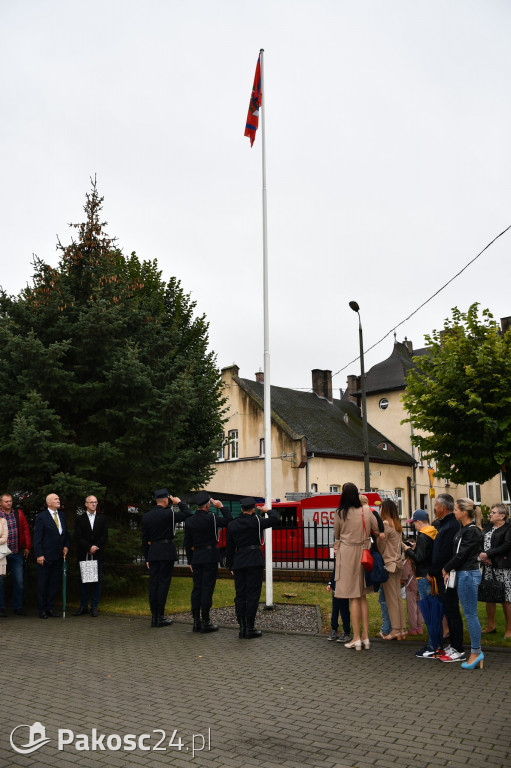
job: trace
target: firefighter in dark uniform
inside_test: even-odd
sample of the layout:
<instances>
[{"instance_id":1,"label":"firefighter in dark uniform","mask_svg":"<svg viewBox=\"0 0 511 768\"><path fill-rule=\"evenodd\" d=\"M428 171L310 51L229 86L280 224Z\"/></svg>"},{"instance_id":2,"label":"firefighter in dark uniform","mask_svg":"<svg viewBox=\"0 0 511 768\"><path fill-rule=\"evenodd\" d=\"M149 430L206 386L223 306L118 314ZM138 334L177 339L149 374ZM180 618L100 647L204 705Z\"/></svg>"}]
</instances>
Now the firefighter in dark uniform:
<instances>
[{"instance_id":1,"label":"firefighter in dark uniform","mask_svg":"<svg viewBox=\"0 0 511 768\"><path fill-rule=\"evenodd\" d=\"M193 631L206 633L218 631L219 627L211 622L210 615L213 594L218 572L218 564L220 559L218 547L218 529L225 527L232 518L231 510L225 509L220 501L212 499L207 491L200 491L194 496L193 501L198 507L195 513L185 521L185 530L184 545L189 566L193 576L193 587L191 595L191 606L193 618ZM210 504L220 511L223 517L216 517L214 513L210 513Z\"/></svg>"},{"instance_id":2,"label":"firefighter in dark uniform","mask_svg":"<svg viewBox=\"0 0 511 768\"><path fill-rule=\"evenodd\" d=\"M142 523L142 543L145 561L150 572L149 577L149 600L152 617L151 627L162 627L172 625L172 620L163 616L173 571L174 563L178 558L174 542L175 528L176 523L181 522L191 516L191 512L186 504L182 503L179 498L170 496L169 491L165 488L154 492L156 505L143 516ZM179 506L179 513L169 508L169 500L175 505Z\"/></svg>"},{"instance_id":3,"label":"firefighter in dark uniform","mask_svg":"<svg viewBox=\"0 0 511 768\"><path fill-rule=\"evenodd\" d=\"M239 637L249 639L259 637L263 634L254 627L262 585L264 568L264 560L261 548L263 541L263 531L277 524L279 520L278 515L266 506L260 507L261 513L268 513L268 517L262 518L255 513L255 498L247 497L240 500L242 512L240 516L229 523L227 530L226 558L228 567L234 575L236 596L235 601L236 616L240 627Z\"/></svg>"}]
</instances>

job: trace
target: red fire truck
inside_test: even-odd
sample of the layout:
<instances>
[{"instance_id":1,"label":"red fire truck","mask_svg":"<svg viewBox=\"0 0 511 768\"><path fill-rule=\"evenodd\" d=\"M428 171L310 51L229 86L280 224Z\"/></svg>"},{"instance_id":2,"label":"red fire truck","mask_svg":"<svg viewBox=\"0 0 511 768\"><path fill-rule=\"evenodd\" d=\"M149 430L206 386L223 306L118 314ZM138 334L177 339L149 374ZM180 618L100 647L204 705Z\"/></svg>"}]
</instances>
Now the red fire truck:
<instances>
[{"instance_id":1,"label":"red fire truck","mask_svg":"<svg viewBox=\"0 0 511 768\"><path fill-rule=\"evenodd\" d=\"M273 549L272 558L273 562L282 562L312 560L327 560L332 558L334 514L340 503L340 494L326 494L304 498L298 501L278 502L272 504L272 509L276 511L280 519L280 527L273 529ZM383 501L377 492L368 492L366 494L370 508L377 511Z\"/></svg>"}]
</instances>

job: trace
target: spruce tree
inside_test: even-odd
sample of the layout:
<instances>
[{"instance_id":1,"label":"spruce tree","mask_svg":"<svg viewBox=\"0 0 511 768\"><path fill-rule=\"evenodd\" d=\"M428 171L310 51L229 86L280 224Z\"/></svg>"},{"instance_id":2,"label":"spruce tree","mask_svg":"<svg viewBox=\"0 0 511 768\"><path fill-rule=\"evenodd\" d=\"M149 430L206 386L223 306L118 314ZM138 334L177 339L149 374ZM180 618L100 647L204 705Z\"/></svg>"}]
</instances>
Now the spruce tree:
<instances>
[{"instance_id":1,"label":"spruce tree","mask_svg":"<svg viewBox=\"0 0 511 768\"><path fill-rule=\"evenodd\" d=\"M59 264L55 269L35 257L33 282L14 298L0 291L0 421L3 437L0 447L0 484L7 490L27 494L27 507L38 508L48 492L57 491L68 506L80 504L87 493L97 494L105 508L122 512L130 505L142 505L154 488L167 485L172 493L183 493L203 485L210 477L223 421L223 402L220 395L220 377L214 354L208 351L208 324L204 316L195 316L195 305L174 276L166 284L155 261L140 261L134 252L125 258L115 239L105 233L106 222L101 222L102 201L94 179L84 207L86 221L72 226L77 234L66 247L58 240Z\"/></svg>"}]
</instances>

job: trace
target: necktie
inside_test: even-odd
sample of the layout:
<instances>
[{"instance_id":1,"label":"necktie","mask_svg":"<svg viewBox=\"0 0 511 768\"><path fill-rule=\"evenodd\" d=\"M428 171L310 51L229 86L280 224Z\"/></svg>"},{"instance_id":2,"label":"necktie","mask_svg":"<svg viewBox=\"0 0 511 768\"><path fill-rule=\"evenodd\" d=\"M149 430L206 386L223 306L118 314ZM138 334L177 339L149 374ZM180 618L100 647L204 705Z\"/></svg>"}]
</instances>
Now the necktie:
<instances>
[{"instance_id":1,"label":"necktie","mask_svg":"<svg viewBox=\"0 0 511 768\"><path fill-rule=\"evenodd\" d=\"M54 517L54 521L59 531L60 531L58 516L56 510L53 514Z\"/></svg>"}]
</instances>

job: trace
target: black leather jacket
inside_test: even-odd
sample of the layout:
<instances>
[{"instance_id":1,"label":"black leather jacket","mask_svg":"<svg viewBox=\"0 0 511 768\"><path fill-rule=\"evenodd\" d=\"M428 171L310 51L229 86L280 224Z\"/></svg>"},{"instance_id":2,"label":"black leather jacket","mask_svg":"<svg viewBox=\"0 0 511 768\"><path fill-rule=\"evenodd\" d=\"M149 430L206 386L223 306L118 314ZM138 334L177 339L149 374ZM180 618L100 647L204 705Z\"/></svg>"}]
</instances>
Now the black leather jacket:
<instances>
[{"instance_id":1,"label":"black leather jacket","mask_svg":"<svg viewBox=\"0 0 511 768\"><path fill-rule=\"evenodd\" d=\"M453 556L444 566L444 570L447 572L451 570L462 571L477 570L479 566L478 558L483 548L482 534L478 527L473 523L461 527L460 531L455 536L453 542Z\"/></svg>"}]
</instances>

